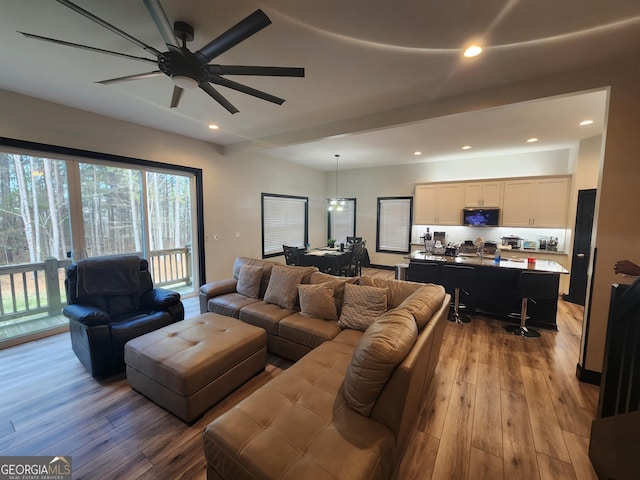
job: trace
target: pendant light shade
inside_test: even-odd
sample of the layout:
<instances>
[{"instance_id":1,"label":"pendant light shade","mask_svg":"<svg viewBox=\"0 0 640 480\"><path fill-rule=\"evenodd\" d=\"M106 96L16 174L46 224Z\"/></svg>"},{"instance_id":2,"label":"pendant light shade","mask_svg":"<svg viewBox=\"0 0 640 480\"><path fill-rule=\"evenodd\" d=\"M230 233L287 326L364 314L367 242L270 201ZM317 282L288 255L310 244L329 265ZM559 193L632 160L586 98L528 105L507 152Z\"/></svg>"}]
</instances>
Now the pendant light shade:
<instances>
[{"instance_id":1,"label":"pendant light shade","mask_svg":"<svg viewBox=\"0 0 640 480\"><path fill-rule=\"evenodd\" d=\"M343 211L345 205L345 201L343 198L339 198L339 159L340 155L336 154L336 174L335 179L336 183L335 190L335 197L328 200L328 209L331 213L331 211L336 211L338 212Z\"/></svg>"}]
</instances>

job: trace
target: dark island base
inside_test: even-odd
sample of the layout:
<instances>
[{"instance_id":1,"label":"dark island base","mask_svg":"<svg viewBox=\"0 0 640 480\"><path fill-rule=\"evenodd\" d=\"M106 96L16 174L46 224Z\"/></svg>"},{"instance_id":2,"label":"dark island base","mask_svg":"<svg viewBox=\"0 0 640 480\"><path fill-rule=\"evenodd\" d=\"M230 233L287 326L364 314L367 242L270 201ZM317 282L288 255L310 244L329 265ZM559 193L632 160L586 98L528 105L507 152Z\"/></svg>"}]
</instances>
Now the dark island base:
<instances>
[{"instance_id":1,"label":"dark island base","mask_svg":"<svg viewBox=\"0 0 640 480\"><path fill-rule=\"evenodd\" d=\"M519 319L509 318L509 314L521 312L521 298L517 295L519 269L497 268L479 265L474 265L474 281L472 286L464 290L469 294L460 293L460 303L466 306L465 313L484 315L511 323L519 323ZM527 316L527 326L556 330L557 297L553 299L530 299L528 303ZM435 269L433 263L427 263L411 260L407 274L407 280L417 282L442 284L440 271L444 263L438 263ZM559 289L559 282L560 274L552 273L541 273L548 281L553 283L556 293ZM445 285L447 292L453 294L454 285Z\"/></svg>"}]
</instances>

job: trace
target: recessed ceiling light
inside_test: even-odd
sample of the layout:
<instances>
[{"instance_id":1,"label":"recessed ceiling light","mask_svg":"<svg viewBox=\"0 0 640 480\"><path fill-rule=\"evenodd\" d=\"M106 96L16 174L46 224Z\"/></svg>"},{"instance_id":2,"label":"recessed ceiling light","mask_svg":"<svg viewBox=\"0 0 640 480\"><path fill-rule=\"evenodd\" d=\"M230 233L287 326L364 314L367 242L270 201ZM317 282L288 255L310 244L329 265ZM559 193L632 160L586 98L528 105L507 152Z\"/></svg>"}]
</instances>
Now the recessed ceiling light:
<instances>
[{"instance_id":1,"label":"recessed ceiling light","mask_svg":"<svg viewBox=\"0 0 640 480\"><path fill-rule=\"evenodd\" d=\"M473 57L475 57L481 54L483 50L479 45L471 45L465 50L463 55L468 58Z\"/></svg>"},{"instance_id":2,"label":"recessed ceiling light","mask_svg":"<svg viewBox=\"0 0 640 480\"><path fill-rule=\"evenodd\" d=\"M579 123L580 126L584 126L593 124L595 122L592 120L584 120Z\"/></svg>"},{"instance_id":3,"label":"recessed ceiling light","mask_svg":"<svg viewBox=\"0 0 640 480\"><path fill-rule=\"evenodd\" d=\"M423 154L422 153L421 151L415 151L414 154L415 156L419 156Z\"/></svg>"},{"instance_id":4,"label":"recessed ceiling light","mask_svg":"<svg viewBox=\"0 0 640 480\"><path fill-rule=\"evenodd\" d=\"M469 145L466 145L462 147L462 150L467 150L473 148Z\"/></svg>"},{"instance_id":5,"label":"recessed ceiling light","mask_svg":"<svg viewBox=\"0 0 640 480\"><path fill-rule=\"evenodd\" d=\"M215 124L211 124L207 127L210 129L215 130L219 129L219 126Z\"/></svg>"},{"instance_id":6,"label":"recessed ceiling light","mask_svg":"<svg viewBox=\"0 0 640 480\"><path fill-rule=\"evenodd\" d=\"M526 140L529 143L533 143L538 141L538 138L532 137Z\"/></svg>"}]
</instances>

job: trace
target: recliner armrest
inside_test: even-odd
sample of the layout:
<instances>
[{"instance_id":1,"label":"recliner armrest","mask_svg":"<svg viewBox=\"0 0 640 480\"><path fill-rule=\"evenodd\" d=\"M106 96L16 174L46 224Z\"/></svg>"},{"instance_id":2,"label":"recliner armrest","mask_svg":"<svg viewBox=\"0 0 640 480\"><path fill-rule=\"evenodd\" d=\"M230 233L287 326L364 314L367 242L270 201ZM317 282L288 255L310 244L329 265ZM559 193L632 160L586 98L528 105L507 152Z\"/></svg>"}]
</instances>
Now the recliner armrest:
<instances>
[{"instance_id":1,"label":"recliner armrest","mask_svg":"<svg viewBox=\"0 0 640 480\"><path fill-rule=\"evenodd\" d=\"M161 288L155 288L145 293L141 298L141 301L144 306L154 310L167 310L172 306L180 303L180 294L177 292Z\"/></svg>"},{"instance_id":2,"label":"recliner armrest","mask_svg":"<svg viewBox=\"0 0 640 480\"><path fill-rule=\"evenodd\" d=\"M75 321L89 327L104 325L108 325L111 321L110 315L106 312L96 307L78 304L64 306L63 314L72 321Z\"/></svg>"}]
</instances>

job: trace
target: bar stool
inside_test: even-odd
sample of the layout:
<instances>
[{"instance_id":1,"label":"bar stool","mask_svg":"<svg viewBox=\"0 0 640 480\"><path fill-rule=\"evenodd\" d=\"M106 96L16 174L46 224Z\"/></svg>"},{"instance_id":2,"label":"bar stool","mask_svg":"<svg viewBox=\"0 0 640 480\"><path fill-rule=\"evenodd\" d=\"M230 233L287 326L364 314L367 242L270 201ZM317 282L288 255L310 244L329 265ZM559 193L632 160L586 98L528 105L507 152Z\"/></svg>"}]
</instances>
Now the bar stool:
<instances>
[{"instance_id":1,"label":"bar stool","mask_svg":"<svg viewBox=\"0 0 640 480\"><path fill-rule=\"evenodd\" d=\"M520 325L510 325L503 327L509 332L522 337L530 337L535 338L540 336L539 332L526 326L528 301L530 299L534 304L536 299L552 299L557 298L558 294L556 283L549 280L548 274L538 272L522 270L518 277L518 285L517 289L518 295L521 299L521 313L510 313L508 318L520 319Z\"/></svg>"},{"instance_id":2,"label":"bar stool","mask_svg":"<svg viewBox=\"0 0 640 480\"><path fill-rule=\"evenodd\" d=\"M474 278L474 267L463 265L443 265L441 272L442 282L447 292L454 295L454 311L449 317L449 321L457 323L468 323L472 320L467 316L460 313L461 304L460 303L460 291L472 287Z\"/></svg>"},{"instance_id":3,"label":"bar stool","mask_svg":"<svg viewBox=\"0 0 640 480\"><path fill-rule=\"evenodd\" d=\"M411 261L407 271L407 280L414 282L425 283L439 283L439 264L435 262L419 262Z\"/></svg>"}]
</instances>

